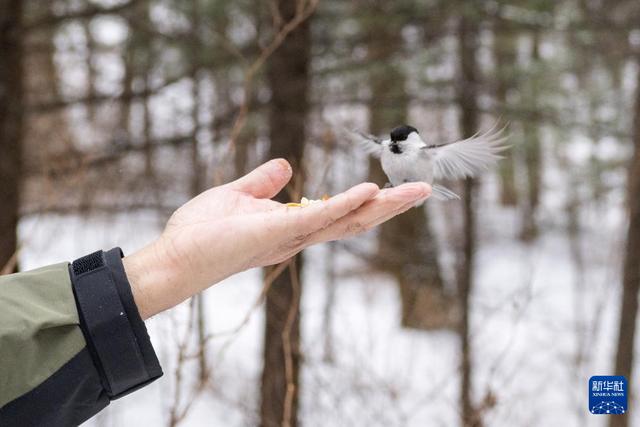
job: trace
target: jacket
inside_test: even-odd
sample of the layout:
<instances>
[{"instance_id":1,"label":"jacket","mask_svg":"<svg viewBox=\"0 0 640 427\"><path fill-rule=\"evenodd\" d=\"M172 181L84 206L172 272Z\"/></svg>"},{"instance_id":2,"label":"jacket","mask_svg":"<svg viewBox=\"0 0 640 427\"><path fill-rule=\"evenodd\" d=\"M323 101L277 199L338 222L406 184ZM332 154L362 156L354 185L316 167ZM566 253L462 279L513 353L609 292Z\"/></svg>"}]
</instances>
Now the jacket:
<instances>
[{"instance_id":1,"label":"jacket","mask_svg":"<svg viewBox=\"0 0 640 427\"><path fill-rule=\"evenodd\" d=\"M85 421L107 406L113 400L124 396L150 383L162 375L162 370L134 301L130 286L121 259L123 255L119 247L106 252L99 251L81 258L70 264L61 263L22 273L0 276L0 426L35 426L58 427L75 426Z\"/></svg>"}]
</instances>

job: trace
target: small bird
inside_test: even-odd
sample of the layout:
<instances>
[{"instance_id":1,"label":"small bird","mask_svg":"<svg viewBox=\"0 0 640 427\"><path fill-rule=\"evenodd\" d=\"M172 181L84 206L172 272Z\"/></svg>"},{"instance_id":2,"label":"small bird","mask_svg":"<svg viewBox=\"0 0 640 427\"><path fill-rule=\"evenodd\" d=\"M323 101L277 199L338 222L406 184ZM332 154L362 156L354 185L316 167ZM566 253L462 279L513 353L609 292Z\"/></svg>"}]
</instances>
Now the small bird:
<instances>
[{"instance_id":1,"label":"small bird","mask_svg":"<svg viewBox=\"0 0 640 427\"><path fill-rule=\"evenodd\" d=\"M370 153L381 160L382 167L390 181L390 186L397 186L406 182L422 181L431 184L433 197L442 200L461 199L457 194L437 183L441 179L457 179L474 176L487 170L502 157L497 154L510 147L503 145L507 138L504 133L505 127L498 128L497 124L485 133L479 133L467 139L441 144L426 144L416 128L408 125L399 126L390 131L390 139L384 139L355 130L351 131L365 146Z\"/></svg>"}]
</instances>

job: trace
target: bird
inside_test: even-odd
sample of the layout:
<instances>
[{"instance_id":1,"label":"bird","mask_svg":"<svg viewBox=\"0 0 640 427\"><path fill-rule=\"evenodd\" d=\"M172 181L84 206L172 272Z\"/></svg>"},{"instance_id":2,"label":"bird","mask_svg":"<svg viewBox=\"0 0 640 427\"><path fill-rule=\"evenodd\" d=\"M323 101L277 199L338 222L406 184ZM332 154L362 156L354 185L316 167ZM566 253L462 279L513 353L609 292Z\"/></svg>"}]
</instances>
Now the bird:
<instances>
[{"instance_id":1,"label":"bird","mask_svg":"<svg viewBox=\"0 0 640 427\"><path fill-rule=\"evenodd\" d=\"M385 187L397 186L407 182L423 181L432 185L432 197L441 200L455 200L461 197L454 192L438 183L442 180L473 177L488 170L502 157L499 153L509 148L505 143L508 137L505 133L506 126L500 127L497 123L487 131L476 134L468 138L439 144L427 144L422 138L418 130L410 125L402 125L394 128L390 133L389 138L385 139L356 130L350 130L351 134L363 145L369 153L380 159L382 167L390 182Z\"/></svg>"}]
</instances>

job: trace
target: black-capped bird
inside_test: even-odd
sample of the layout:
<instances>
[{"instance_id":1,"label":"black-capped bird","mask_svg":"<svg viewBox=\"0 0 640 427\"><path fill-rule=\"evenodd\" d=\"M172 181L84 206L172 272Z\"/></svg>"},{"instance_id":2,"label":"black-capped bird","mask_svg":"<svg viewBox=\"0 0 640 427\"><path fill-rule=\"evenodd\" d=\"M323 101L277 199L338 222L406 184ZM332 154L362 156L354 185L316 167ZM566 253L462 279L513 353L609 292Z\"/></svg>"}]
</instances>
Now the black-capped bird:
<instances>
[{"instance_id":1,"label":"black-capped bird","mask_svg":"<svg viewBox=\"0 0 640 427\"><path fill-rule=\"evenodd\" d=\"M502 157L498 154L509 147L504 144L507 138L504 127L499 128L496 124L489 130L466 139L442 144L426 144L414 126L404 125L395 128L391 131L389 139L383 139L355 130L351 132L365 145L369 152L381 160L382 167L393 187L406 182L422 181L431 184L434 198L442 200L460 199L460 197L452 191L437 183L444 179L458 179L476 176L480 173L486 171Z\"/></svg>"}]
</instances>

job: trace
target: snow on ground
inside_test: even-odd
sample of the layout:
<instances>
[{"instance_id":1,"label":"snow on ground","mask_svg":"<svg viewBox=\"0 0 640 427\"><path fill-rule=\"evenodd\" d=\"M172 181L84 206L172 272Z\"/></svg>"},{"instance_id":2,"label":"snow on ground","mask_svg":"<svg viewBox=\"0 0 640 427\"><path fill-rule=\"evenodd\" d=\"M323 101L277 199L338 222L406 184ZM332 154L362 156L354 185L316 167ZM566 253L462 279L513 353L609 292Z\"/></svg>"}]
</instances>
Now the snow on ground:
<instances>
[{"instance_id":1,"label":"snow on ground","mask_svg":"<svg viewBox=\"0 0 640 427\"><path fill-rule=\"evenodd\" d=\"M610 373L613 346L616 342L619 262L617 256L621 226L620 215L594 216L587 224L582 243L588 263L580 276L576 275L566 234L552 228L529 246L513 239L509 225L514 223L513 212L499 210L481 214L480 248L477 254L477 281L472 303L474 390L479 401L491 390L498 404L485 415L488 426L604 425L605 418L587 413L587 379L592 375ZM399 328L399 294L386 275L343 277L337 284L330 331L333 342L333 361L325 360L324 304L327 294L325 265L326 245L307 252L303 306L304 366L302 376L301 416L306 426L449 426L458 424L458 338L451 332L423 332ZM207 324L214 336L207 354L213 369L213 386L196 399L182 425L191 426L243 426L256 425L261 364L263 314L261 308L253 312L247 325L234 335L224 335L241 323L259 294L261 273L254 270L233 277L206 292ZM86 219L50 216L22 221L20 231L26 242L20 258L24 268L75 258L96 249L120 245L128 253L152 239L160 231L160 222L151 214L143 214ZM188 307L185 303L176 310L158 316L148 322L149 331L164 368L165 376L144 390L117 401L95 419L88 422L87 426L166 425L168 410L175 398L174 373L177 343L184 332ZM189 384L195 374L195 362L190 361L184 373L186 384L181 388L182 404L191 400ZM338 258L338 268L352 266L359 261L341 252ZM579 346L585 351L579 359L576 353Z\"/></svg>"},{"instance_id":2,"label":"snow on ground","mask_svg":"<svg viewBox=\"0 0 640 427\"><path fill-rule=\"evenodd\" d=\"M516 240L519 220L514 211L495 208L495 194L482 200L478 229L479 239L472 310L474 388L478 402L490 391L498 404L484 415L489 426L603 426L606 418L587 413L587 382L590 375L609 374L617 334L622 208L624 173L604 178L610 186L619 188L600 208L588 206L583 212L584 230L580 244L586 260L580 272L576 269L568 236L561 225L569 172L564 165L553 164L553 156L546 156L544 198L539 219L545 233L529 245ZM421 332L399 328L399 296L393 283L383 275L339 279L330 330L335 355L331 363L324 358L324 303L328 295L324 259L326 246L309 250L305 271L302 323L304 361L302 376L301 418L306 426L449 426L458 424L458 337L450 332ZM189 426L256 426L264 315L259 308L237 335L216 335L207 351L213 369L213 386L197 398L182 425ZM54 216L32 217L21 221L20 234L24 245L19 260L25 269L75 258L100 248L106 249L118 245L128 254L152 239L161 230L161 222L150 213L86 219ZM175 398L175 362L177 345L185 331L188 306L183 305L146 322L166 375L145 389L117 401L86 426L166 425L168 410ZM226 280L205 292L208 330L215 335L232 330L243 321L260 291L260 271L250 271ZM189 110L186 82L181 82L152 99L154 132L159 135L177 134L192 122L174 119ZM73 97L84 89L84 53L73 49L83 31L71 27L55 41L63 52L56 61L65 79L64 94ZM367 173L353 170L360 164L365 169L364 153L337 158L343 175L333 178L342 185L358 182ZM103 19L95 22L93 30L104 44L117 44L126 34L125 24ZM348 115L366 123L366 111L332 106L323 113L327 122L338 122ZM102 64L104 93L117 89L121 70L114 65ZM591 143L581 140L564 150L575 163L587 161ZM189 361L180 393L181 406L190 401L189 384L195 374L195 362ZM598 158L620 158L620 141L600 142ZM340 252L340 266L349 268L358 261ZM637 399L629 404L636 423L640 423ZM420 120L414 122L420 129L435 127ZM73 129L86 129L76 117ZM433 116L417 110L414 118ZM444 264L451 264L451 255L443 254ZM80 134L77 140L95 141ZM439 228L443 218L433 218Z\"/></svg>"}]
</instances>

